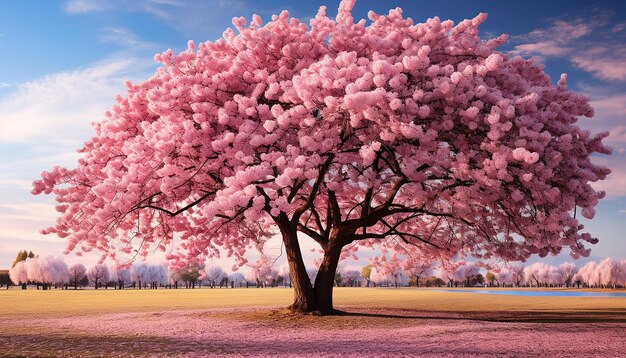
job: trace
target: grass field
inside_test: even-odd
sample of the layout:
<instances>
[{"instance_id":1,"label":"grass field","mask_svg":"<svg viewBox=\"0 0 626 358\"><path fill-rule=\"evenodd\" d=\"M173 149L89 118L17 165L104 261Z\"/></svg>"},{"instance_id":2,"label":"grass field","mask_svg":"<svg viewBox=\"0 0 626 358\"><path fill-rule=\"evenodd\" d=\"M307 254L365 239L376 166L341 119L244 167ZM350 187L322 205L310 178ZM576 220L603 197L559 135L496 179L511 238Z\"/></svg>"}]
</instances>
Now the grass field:
<instances>
[{"instance_id":1,"label":"grass field","mask_svg":"<svg viewBox=\"0 0 626 358\"><path fill-rule=\"evenodd\" d=\"M446 292L430 289L356 288L335 288L335 307L345 311L345 315L325 317L289 314L285 309L292 299L291 290L283 288L215 289L202 288L193 290L50 290L0 290L0 356L66 356L70 348L78 356L150 356L277 355L295 356L344 355L414 355L418 349L421 355L462 354L458 349L467 342L483 339L494 343L476 351L468 351L470 355L518 353L539 353L537 344L546 339L547 350L557 355L582 352L572 348L571 341L587 341L586 352L593 355L609 353L616 349L626 350L623 333L626 329L626 298L584 297L535 297ZM361 348L346 349L346 337L359 341Z\"/></svg>"},{"instance_id":2,"label":"grass field","mask_svg":"<svg viewBox=\"0 0 626 358\"><path fill-rule=\"evenodd\" d=\"M0 313L2 320L25 316L42 318L49 317L77 316L108 313L143 312L170 310L204 310L220 308L288 306L292 299L292 290L284 288L213 289L203 288L202 289L154 290L52 290L47 291L30 289L26 290L13 289L6 291L0 290L0 307L10 307ZM496 295L481 295L462 292L454 293L441 291L436 289L386 288L334 288L334 304L340 309L360 309L370 308L395 310L399 312L409 310L466 313L524 313L535 312L538 319L544 314L561 314L566 320L568 314L580 315L585 313L599 315L611 320L626 320L626 298L600 297L539 297Z\"/></svg>"}]
</instances>

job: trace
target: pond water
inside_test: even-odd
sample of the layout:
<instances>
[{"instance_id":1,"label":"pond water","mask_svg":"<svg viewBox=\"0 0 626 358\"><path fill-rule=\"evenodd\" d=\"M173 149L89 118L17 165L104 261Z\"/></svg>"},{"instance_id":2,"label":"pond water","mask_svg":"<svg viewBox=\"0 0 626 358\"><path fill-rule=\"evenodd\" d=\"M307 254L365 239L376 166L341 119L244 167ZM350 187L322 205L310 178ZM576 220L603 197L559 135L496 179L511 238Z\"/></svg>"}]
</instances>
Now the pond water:
<instances>
[{"instance_id":1,"label":"pond water","mask_svg":"<svg viewBox=\"0 0 626 358\"><path fill-rule=\"evenodd\" d=\"M622 297L626 298L626 292L587 292L565 291L524 290L499 290L479 289L475 290L471 289L458 289L454 290L441 290L439 291L452 292L464 292L482 294L512 295L523 296L546 296L569 297Z\"/></svg>"}]
</instances>

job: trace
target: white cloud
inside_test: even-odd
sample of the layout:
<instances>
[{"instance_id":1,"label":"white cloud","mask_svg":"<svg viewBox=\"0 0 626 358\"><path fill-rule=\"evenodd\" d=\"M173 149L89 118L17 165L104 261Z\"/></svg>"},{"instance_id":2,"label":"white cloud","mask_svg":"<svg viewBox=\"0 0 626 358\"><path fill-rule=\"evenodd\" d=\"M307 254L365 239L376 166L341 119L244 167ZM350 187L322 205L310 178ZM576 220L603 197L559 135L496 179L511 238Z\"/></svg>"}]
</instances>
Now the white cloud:
<instances>
[{"instance_id":1,"label":"white cloud","mask_svg":"<svg viewBox=\"0 0 626 358\"><path fill-rule=\"evenodd\" d=\"M0 190L5 189L13 189L17 188L22 189L26 189L30 190L32 186L32 182L27 180L13 179L4 178L0 178Z\"/></svg>"},{"instance_id":2,"label":"white cloud","mask_svg":"<svg viewBox=\"0 0 626 358\"><path fill-rule=\"evenodd\" d=\"M47 223L48 225L52 224L58 215L54 206L54 205L43 203L27 203L23 202L21 203L10 203L0 204L0 210L3 214L0 222L5 222L5 223L18 221L25 222L32 222Z\"/></svg>"},{"instance_id":3,"label":"white cloud","mask_svg":"<svg viewBox=\"0 0 626 358\"><path fill-rule=\"evenodd\" d=\"M97 12L107 10L112 8L110 2L103 0L68 0L64 7L64 12L71 14L79 14L84 13Z\"/></svg>"},{"instance_id":4,"label":"white cloud","mask_svg":"<svg viewBox=\"0 0 626 358\"><path fill-rule=\"evenodd\" d=\"M250 8L252 4L245 0L214 0L208 1L202 0L96 0L68 0L63 8L67 14L81 14L99 12L110 10L129 12L142 12L158 18L163 21L169 26L188 35L197 34L200 30L203 34L208 31L220 34L225 26L229 26L232 17L250 14Z\"/></svg>"},{"instance_id":5,"label":"white cloud","mask_svg":"<svg viewBox=\"0 0 626 358\"><path fill-rule=\"evenodd\" d=\"M213 32L220 35L226 26L231 25L231 19L236 16L246 15L250 11L248 2L244 0L215 1L195 0L180 1L164 0L122 0L128 10L144 12L161 19L169 26L182 33L190 35L197 34L199 30L203 33L209 32Z\"/></svg>"},{"instance_id":6,"label":"white cloud","mask_svg":"<svg viewBox=\"0 0 626 358\"><path fill-rule=\"evenodd\" d=\"M55 236L44 236L39 233L40 229L53 225L57 214L54 208L54 197L35 197L31 195L32 183L43 170L49 170L56 164L71 166L75 164L78 156L75 150L94 133L90 123L101 119L114 102L114 95L124 92L126 79L139 80L147 78L154 65L152 61L128 58L106 60L82 69L55 73L9 88L10 92L0 98L0 196L0 267L15 255L15 250L26 248L36 250L40 253L61 255L66 245L66 241Z\"/></svg>"},{"instance_id":7,"label":"white cloud","mask_svg":"<svg viewBox=\"0 0 626 358\"><path fill-rule=\"evenodd\" d=\"M157 45L153 43L139 40L137 36L129 30L125 28L121 27L108 27L101 30L100 37L100 41L107 43L113 43L124 46L132 50L157 50Z\"/></svg>"},{"instance_id":8,"label":"white cloud","mask_svg":"<svg viewBox=\"0 0 626 358\"><path fill-rule=\"evenodd\" d=\"M3 82L0 82L0 89L7 88L13 86L9 83Z\"/></svg>"},{"instance_id":9,"label":"white cloud","mask_svg":"<svg viewBox=\"0 0 626 358\"><path fill-rule=\"evenodd\" d=\"M115 94L124 92L124 79L135 78L147 68L146 62L135 59L117 59L104 61L85 69L50 74L42 78L18 85L14 92L0 98L0 142L4 144L11 143L32 143L51 142L55 139L86 139L91 131L90 123L103 118L103 114L113 103Z\"/></svg>"}]
</instances>

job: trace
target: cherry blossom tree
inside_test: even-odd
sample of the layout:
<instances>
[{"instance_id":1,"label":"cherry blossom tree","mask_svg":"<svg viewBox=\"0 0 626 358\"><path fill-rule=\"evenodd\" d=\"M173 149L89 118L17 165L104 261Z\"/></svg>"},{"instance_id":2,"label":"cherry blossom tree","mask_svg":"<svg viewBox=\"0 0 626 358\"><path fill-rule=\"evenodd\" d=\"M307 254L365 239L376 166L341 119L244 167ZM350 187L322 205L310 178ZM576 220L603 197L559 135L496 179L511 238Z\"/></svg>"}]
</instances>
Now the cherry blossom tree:
<instances>
[{"instance_id":1,"label":"cherry blossom tree","mask_svg":"<svg viewBox=\"0 0 626 358\"><path fill-rule=\"evenodd\" d=\"M559 284L568 287L573 286L573 280L578 271L578 267L574 263L570 262L562 263L558 268L560 275L561 280Z\"/></svg>"},{"instance_id":2,"label":"cherry blossom tree","mask_svg":"<svg viewBox=\"0 0 626 358\"><path fill-rule=\"evenodd\" d=\"M127 268L119 267L111 267L109 270L109 279L113 284L116 289L124 289L126 284L132 281L131 278L131 270Z\"/></svg>"},{"instance_id":3,"label":"cherry blossom tree","mask_svg":"<svg viewBox=\"0 0 626 358\"><path fill-rule=\"evenodd\" d=\"M210 287L212 288L218 285L222 286L222 280L227 276L223 269L221 267L217 266L212 266L206 269L205 268L205 273L204 275L206 280L210 281L209 282Z\"/></svg>"},{"instance_id":4,"label":"cherry blossom tree","mask_svg":"<svg viewBox=\"0 0 626 358\"><path fill-rule=\"evenodd\" d=\"M62 258L49 256L47 257L36 256L34 257L30 257L23 261L27 276L29 281L37 284L37 289L41 285L44 290L46 290L54 284L62 284L68 282L69 275L67 266Z\"/></svg>"},{"instance_id":5,"label":"cherry blossom tree","mask_svg":"<svg viewBox=\"0 0 626 358\"><path fill-rule=\"evenodd\" d=\"M181 281L181 277L179 272L178 271L174 271L168 270L168 279L169 289L173 285L175 289L178 289L178 282Z\"/></svg>"},{"instance_id":6,"label":"cherry blossom tree","mask_svg":"<svg viewBox=\"0 0 626 358\"><path fill-rule=\"evenodd\" d=\"M165 265L159 264L151 264L147 265L146 278L146 282L149 282L152 289L157 289L161 285L167 284L167 269Z\"/></svg>"},{"instance_id":7,"label":"cherry blossom tree","mask_svg":"<svg viewBox=\"0 0 626 358\"><path fill-rule=\"evenodd\" d=\"M472 278L478 275L480 271L480 267L474 262L465 262L464 260L460 260L457 264L456 269L453 274L453 276L456 281L463 282L465 286L471 286Z\"/></svg>"},{"instance_id":8,"label":"cherry blossom tree","mask_svg":"<svg viewBox=\"0 0 626 358\"><path fill-rule=\"evenodd\" d=\"M28 276L25 265L24 266L24 261L17 261L14 265L9 271L9 276L12 282L16 285L21 285L22 289L26 289L28 282Z\"/></svg>"},{"instance_id":9,"label":"cherry blossom tree","mask_svg":"<svg viewBox=\"0 0 626 358\"><path fill-rule=\"evenodd\" d=\"M494 273L498 286L502 285L504 287L509 286L513 286L514 284L512 277L512 273L510 269L506 267L499 267Z\"/></svg>"},{"instance_id":10,"label":"cherry blossom tree","mask_svg":"<svg viewBox=\"0 0 626 358\"><path fill-rule=\"evenodd\" d=\"M410 277L410 282L414 282L415 286L420 287L420 278L427 278L433 274L434 270L434 258L428 257L417 252L413 248L409 248L409 250L406 250L405 255L401 255L401 265L403 270Z\"/></svg>"},{"instance_id":11,"label":"cherry blossom tree","mask_svg":"<svg viewBox=\"0 0 626 358\"><path fill-rule=\"evenodd\" d=\"M593 261L590 261L578 270L573 279L576 282L585 284L589 287L610 287L615 288L619 285L623 285L626 286L626 260L620 262L610 258L606 258L598 263Z\"/></svg>"},{"instance_id":12,"label":"cherry blossom tree","mask_svg":"<svg viewBox=\"0 0 626 358\"><path fill-rule=\"evenodd\" d=\"M604 179L610 170L591 163L591 154L611 152L601 142L609 133L592 134L575 125L578 117L594 115L586 97L568 90L565 75L554 85L538 63L496 51L506 36L482 40L477 27L488 18L485 13L457 24L434 17L419 25L396 9L383 16L369 11L370 22L354 20L351 13L355 0L342 0L335 20L328 17L323 6L307 27L284 11L265 24L254 14L249 25L244 18L236 18L220 40L197 45L190 41L187 50L177 55L169 50L155 58L163 64L152 78L140 84L127 83L127 91L101 122L95 122L96 135L79 151L83 154L75 168L56 167L34 183L33 194L55 194L60 214L55 225L43 231L68 239L67 252L96 249L115 260L134 252L146 256L152 246L167 251L176 240L178 249L166 256L179 269L198 256L217 256L221 247L242 266L249 247L260 248L274 232L282 236L294 289L293 310L333 312L332 293L337 264L345 248L408 245L430 257L434 251L444 259L471 254L480 259L523 260L534 254L544 256L568 247L573 257L586 256L597 239L582 231L576 214L590 218L604 193L595 191L589 183ZM301 233L317 242L324 253L313 284L309 281L300 246Z\"/></svg>"},{"instance_id":13,"label":"cherry blossom tree","mask_svg":"<svg viewBox=\"0 0 626 358\"><path fill-rule=\"evenodd\" d=\"M528 285L532 286L534 284L537 288L544 284L547 283L548 279L549 266L542 262L538 262L528 266L524 268L524 280Z\"/></svg>"},{"instance_id":14,"label":"cherry blossom tree","mask_svg":"<svg viewBox=\"0 0 626 358\"><path fill-rule=\"evenodd\" d=\"M83 264L77 263L72 265L68 268L68 271L69 283L74 286L74 289L77 290L79 283L86 278L86 274L87 270L85 266Z\"/></svg>"},{"instance_id":15,"label":"cherry blossom tree","mask_svg":"<svg viewBox=\"0 0 626 358\"><path fill-rule=\"evenodd\" d=\"M348 269L350 270L346 270L342 271L342 278L344 285L352 287L359 286L360 284L361 275L359 271L352 269Z\"/></svg>"},{"instance_id":16,"label":"cherry blossom tree","mask_svg":"<svg viewBox=\"0 0 626 358\"><path fill-rule=\"evenodd\" d=\"M198 260L197 258L189 261L185 266L179 268L173 267L174 271L178 272L180 279L185 282L186 288L195 288L200 276L200 272L205 269L205 264L203 260Z\"/></svg>"},{"instance_id":17,"label":"cherry blossom tree","mask_svg":"<svg viewBox=\"0 0 626 358\"><path fill-rule=\"evenodd\" d=\"M290 271L289 273L289 267L288 263L284 263L286 264L281 265L278 270L278 274L281 279L284 286L287 287L287 286L292 287Z\"/></svg>"},{"instance_id":18,"label":"cherry blossom tree","mask_svg":"<svg viewBox=\"0 0 626 358\"><path fill-rule=\"evenodd\" d=\"M400 272L409 278L409 285L413 284L419 287L419 281L421 277L432 275L434 266L436 261L446 260L441 255L439 251L425 251L418 246L408 245L398 240L391 240L390 244L382 246L379 257L372 258L373 266L386 273L394 275L394 271Z\"/></svg>"},{"instance_id":19,"label":"cherry blossom tree","mask_svg":"<svg viewBox=\"0 0 626 358\"><path fill-rule=\"evenodd\" d=\"M103 264L96 264L89 268L87 272L87 276L89 280L94 286L95 289L97 289L103 285L108 283L109 279L109 271L107 267Z\"/></svg>"},{"instance_id":20,"label":"cherry blossom tree","mask_svg":"<svg viewBox=\"0 0 626 358\"><path fill-rule=\"evenodd\" d=\"M229 275L228 274L228 279L232 288L239 287L244 281L244 276L242 273L238 272L234 272Z\"/></svg>"},{"instance_id":21,"label":"cherry blossom tree","mask_svg":"<svg viewBox=\"0 0 626 358\"><path fill-rule=\"evenodd\" d=\"M394 252L388 259L386 255L382 255L381 257L374 257L372 260L372 266L375 268L378 279L374 281L379 281L383 278L388 278L394 282L395 287L398 287L398 285L403 283L406 274L403 269L402 261L398 255Z\"/></svg>"},{"instance_id":22,"label":"cherry blossom tree","mask_svg":"<svg viewBox=\"0 0 626 358\"><path fill-rule=\"evenodd\" d=\"M589 287L599 285L599 278L597 274L597 262L591 261L587 263L582 267L581 267L576 275L576 280L578 280L585 284Z\"/></svg>"},{"instance_id":23,"label":"cherry blossom tree","mask_svg":"<svg viewBox=\"0 0 626 358\"><path fill-rule=\"evenodd\" d=\"M274 263L274 259L265 254L262 254L257 261L247 264L248 269L246 274L244 273L248 282L255 282L258 288L259 287L273 286L278 276L278 271L273 268Z\"/></svg>"},{"instance_id":24,"label":"cherry blossom tree","mask_svg":"<svg viewBox=\"0 0 626 358\"><path fill-rule=\"evenodd\" d=\"M510 271L512 284L518 287L520 287L524 281L524 271L525 267L521 264L513 264L509 266L508 270Z\"/></svg>"},{"instance_id":25,"label":"cherry blossom tree","mask_svg":"<svg viewBox=\"0 0 626 358\"><path fill-rule=\"evenodd\" d=\"M393 281L393 277L388 272L384 272L380 270L376 267L374 266L371 273L370 278L374 286L387 285L391 282Z\"/></svg>"},{"instance_id":26,"label":"cherry blossom tree","mask_svg":"<svg viewBox=\"0 0 626 358\"><path fill-rule=\"evenodd\" d=\"M457 261L452 262L447 262L443 263L438 269L436 273L437 277L443 281L450 287L456 286L455 277L455 273L461 263Z\"/></svg>"},{"instance_id":27,"label":"cherry blossom tree","mask_svg":"<svg viewBox=\"0 0 626 358\"><path fill-rule=\"evenodd\" d=\"M131 281L141 290L143 284L143 288L147 288L149 280L148 275L148 264L144 262L145 263L136 263L132 265L130 269L130 273Z\"/></svg>"},{"instance_id":28,"label":"cherry blossom tree","mask_svg":"<svg viewBox=\"0 0 626 358\"><path fill-rule=\"evenodd\" d=\"M542 262L538 262L526 267L524 270L524 279L527 284L532 286L533 282L536 287L545 286L551 285L549 286L561 285L564 280L563 280L561 271L556 266L550 265Z\"/></svg>"},{"instance_id":29,"label":"cherry blossom tree","mask_svg":"<svg viewBox=\"0 0 626 358\"><path fill-rule=\"evenodd\" d=\"M622 271L621 263L611 258L605 258L595 267L596 275L598 283L604 287L609 287L616 288L617 284L621 281Z\"/></svg>"}]
</instances>

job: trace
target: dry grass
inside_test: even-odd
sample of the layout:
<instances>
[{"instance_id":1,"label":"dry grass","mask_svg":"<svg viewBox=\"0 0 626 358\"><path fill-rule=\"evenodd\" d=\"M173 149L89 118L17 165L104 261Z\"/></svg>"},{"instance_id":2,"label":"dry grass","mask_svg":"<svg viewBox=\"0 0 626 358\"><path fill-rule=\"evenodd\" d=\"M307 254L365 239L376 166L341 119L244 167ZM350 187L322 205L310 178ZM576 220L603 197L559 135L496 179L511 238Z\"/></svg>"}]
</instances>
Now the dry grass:
<instances>
[{"instance_id":1,"label":"dry grass","mask_svg":"<svg viewBox=\"0 0 626 358\"><path fill-rule=\"evenodd\" d=\"M609 312L626 310L626 299L619 297L550 297L476 294L463 292L448 292L435 289L358 289L353 295L349 289L337 290L335 302L339 305L376 308L391 308L424 311L469 312L557 312L566 313L586 311L604 311Z\"/></svg>"},{"instance_id":2,"label":"dry grass","mask_svg":"<svg viewBox=\"0 0 626 358\"><path fill-rule=\"evenodd\" d=\"M335 306L342 310L362 315L368 312L384 310L386 316L414 316L418 311L421 315L434 312L461 315L467 318L496 320L525 319L562 319L626 320L626 299L606 297L538 297L478 294L458 292L444 292L432 289L350 288L336 288L334 292ZM287 307L292 299L292 290L283 288L215 289L202 289L190 290L90 290L66 291L56 290L46 291L14 289L0 292L0 320L7 321L19 317L42 318L130 312L188 311L224 308L266 307L269 309L253 312L258 317L265 315L271 320L282 316L292 319L289 315L277 313L275 307Z\"/></svg>"},{"instance_id":3,"label":"dry grass","mask_svg":"<svg viewBox=\"0 0 626 358\"><path fill-rule=\"evenodd\" d=\"M284 289L188 289L168 290L164 289L152 290L112 290L51 290L47 291L30 289L26 290L13 289L6 291L0 290L0 307L11 307L0 312L0 317L10 317L27 315L33 317L60 317L70 315L89 315L105 313L144 312L171 310L194 310L233 307L246 307L264 305L282 305L287 306L292 297L291 291Z\"/></svg>"}]
</instances>

